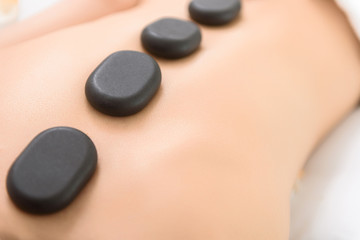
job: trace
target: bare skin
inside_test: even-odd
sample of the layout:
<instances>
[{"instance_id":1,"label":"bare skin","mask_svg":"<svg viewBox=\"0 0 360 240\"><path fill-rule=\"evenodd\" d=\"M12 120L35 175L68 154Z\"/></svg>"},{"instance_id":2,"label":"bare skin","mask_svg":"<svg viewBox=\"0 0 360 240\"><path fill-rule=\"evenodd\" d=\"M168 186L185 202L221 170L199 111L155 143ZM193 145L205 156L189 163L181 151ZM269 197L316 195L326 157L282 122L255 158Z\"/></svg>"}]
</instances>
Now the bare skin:
<instances>
[{"instance_id":1,"label":"bare skin","mask_svg":"<svg viewBox=\"0 0 360 240\"><path fill-rule=\"evenodd\" d=\"M121 11L135 6L140 0L62 0L57 3L47 10L27 20L27 21L16 24L4 30L0 39L0 48L8 47L16 43L20 43L57 30L79 24L88 22L112 13Z\"/></svg>"},{"instance_id":2,"label":"bare skin","mask_svg":"<svg viewBox=\"0 0 360 240\"><path fill-rule=\"evenodd\" d=\"M143 50L138 39L143 26L163 16L175 16L188 19L186 10L187 0L149 0L121 13L112 15L93 22L68 28L4 49L0 53L1 72L0 107L0 239L43 240L65 239L69 240L86 239L127 240L240 239L245 240L288 239L289 217L289 198L292 186L299 171L314 148L329 131L355 106L360 94L360 56L359 45L348 23L332 1L302 0L245 1L242 17L228 27L216 28L202 27L203 41L201 49L189 58L176 61L157 59L163 72L163 83L159 94L143 112L129 118L112 118L97 112L87 103L84 93L84 85L89 74L107 55L118 50ZM50 127L64 125L78 128L90 136L97 147L99 155L99 165L95 176L77 199L62 212L48 216L34 216L21 212L10 201L4 188L7 171L19 153L36 134Z\"/></svg>"}]
</instances>

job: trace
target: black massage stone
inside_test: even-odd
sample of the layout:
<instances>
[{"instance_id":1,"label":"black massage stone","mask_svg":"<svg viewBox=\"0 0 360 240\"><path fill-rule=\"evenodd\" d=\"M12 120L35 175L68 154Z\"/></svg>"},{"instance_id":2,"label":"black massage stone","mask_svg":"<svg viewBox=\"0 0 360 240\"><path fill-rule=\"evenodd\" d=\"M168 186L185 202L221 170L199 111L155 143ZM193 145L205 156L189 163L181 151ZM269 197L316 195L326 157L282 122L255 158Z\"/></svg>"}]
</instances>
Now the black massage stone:
<instances>
[{"instance_id":1,"label":"black massage stone","mask_svg":"<svg viewBox=\"0 0 360 240\"><path fill-rule=\"evenodd\" d=\"M206 25L224 25L230 22L235 19L238 15L240 11L241 7L241 2L238 0L193 0L189 6L189 11L191 18L199 23Z\"/></svg>"},{"instance_id":2,"label":"black massage stone","mask_svg":"<svg viewBox=\"0 0 360 240\"><path fill-rule=\"evenodd\" d=\"M97 152L93 143L89 137L80 131L72 128L64 127L59 127L46 130L34 138L18 157L11 167L7 177L7 187L8 193L12 200L18 207L24 211L35 214L50 214L61 210L70 204L80 192L92 176L95 171L97 163Z\"/></svg>"},{"instance_id":3,"label":"black massage stone","mask_svg":"<svg viewBox=\"0 0 360 240\"><path fill-rule=\"evenodd\" d=\"M196 51L199 47L201 42L201 32L198 26L190 21L186 21L173 18L163 18L147 26L143 31L141 37L142 44L145 49L149 52L155 55L163 58L174 59L182 58L187 56L191 54Z\"/></svg>"},{"instance_id":4,"label":"black massage stone","mask_svg":"<svg viewBox=\"0 0 360 240\"><path fill-rule=\"evenodd\" d=\"M119 51L106 58L94 71L90 76L87 81L85 89L86 96L90 104L99 111L105 114L113 116L127 116L132 115L140 111L147 106L159 89L161 82L161 71L156 61L150 56L143 53L132 51Z\"/></svg>"}]
</instances>

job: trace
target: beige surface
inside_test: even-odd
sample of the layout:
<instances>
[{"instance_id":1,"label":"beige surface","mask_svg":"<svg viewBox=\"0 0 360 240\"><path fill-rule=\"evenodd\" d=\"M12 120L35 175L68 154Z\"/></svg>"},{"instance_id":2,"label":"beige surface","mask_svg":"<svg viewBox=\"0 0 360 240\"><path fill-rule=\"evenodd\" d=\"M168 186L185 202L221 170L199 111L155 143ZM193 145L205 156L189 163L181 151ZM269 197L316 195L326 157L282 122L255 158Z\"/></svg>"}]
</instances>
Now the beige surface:
<instances>
[{"instance_id":1,"label":"beige surface","mask_svg":"<svg viewBox=\"0 0 360 240\"><path fill-rule=\"evenodd\" d=\"M112 118L98 113L87 104L84 93L84 85L88 76L100 61L114 51L123 49L140 50L139 35L145 25L157 18L170 15L187 18L186 1L148 0L132 9L90 23L69 28L1 51L0 93L0 220L0 233L16 236L23 240L90 239L164 240L169 239L287 239L289 222L289 195L296 176L314 147L329 130L354 107L360 92L359 46L347 22L332 2L326 1L275 0L271 1L245 1L243 17L230 26L222 28L202 27L204 39L201 49L194 56L178 61L159 60L164 76L161 91L149 107L139 114L128 118ZM80 128L93 139L99 151L99 168L95 177L76 201L63 212L50 216L31 216L18 211L8 199L5 189L6 172L17 155L37 133L49 127L64 125Z\"/></svg>"},{"instance_id":2,"label":"beige surface","mask_svg":"<svg viewBox=\"0 0 360 240\"><path fill-rule=\"evenodd\" d=\"M0 0L0 29L5 26L13 22L17 19L18 11L18 1L16 0ZM1 31L0 33L1 35Z\"/></svg>"},{"instance_id":3,"label":"beige surface","mask_svg":"<svg viewBox=\"0 0 360 240\"><path fill-rule=\"evenodd\" d=\"M0 11L5 14L10 12L18 3L18 1L16 0L0 0Z\"/></svg>"}]
</instances>

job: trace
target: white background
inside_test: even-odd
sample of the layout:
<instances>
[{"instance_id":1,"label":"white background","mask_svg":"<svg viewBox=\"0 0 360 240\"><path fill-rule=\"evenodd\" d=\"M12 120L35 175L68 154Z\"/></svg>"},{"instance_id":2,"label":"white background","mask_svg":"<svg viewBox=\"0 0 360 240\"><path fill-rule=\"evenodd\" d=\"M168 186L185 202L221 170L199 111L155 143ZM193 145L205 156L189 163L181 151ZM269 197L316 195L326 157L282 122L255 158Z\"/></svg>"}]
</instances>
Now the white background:
<instances>
[{"instance_id":1,"label":"white background","mask_svg":"<svg viewBox=\"0 0 360 240\"><path fill-rule=\"evenodd\" d=\"M20 4L19 5L19 18L20 20L28 17L42 10L56 2L60 0L19 0Z\"/></svg>"}]
</instances>

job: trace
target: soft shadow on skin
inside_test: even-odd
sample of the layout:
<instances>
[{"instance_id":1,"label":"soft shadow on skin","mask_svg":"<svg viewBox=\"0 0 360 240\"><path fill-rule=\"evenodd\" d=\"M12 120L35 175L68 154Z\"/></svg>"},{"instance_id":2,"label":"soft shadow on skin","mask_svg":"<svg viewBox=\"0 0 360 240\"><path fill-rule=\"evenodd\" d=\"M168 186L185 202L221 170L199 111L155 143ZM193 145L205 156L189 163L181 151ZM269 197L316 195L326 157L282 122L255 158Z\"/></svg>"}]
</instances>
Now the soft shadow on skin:
<instances>
[{"instance_id":1,"label":"soft shadow on skin","mask_svg":"<svg viewBox=\"0 0 360 240\"><path fill-rule=\"evenodd\" d=\"M12 235L11 235L7 233L0 233L0 240L21 240L17 238Z\"/></svg>"},{"instance_id":2,"label":"soft shadow on skin","mask_svg":"<svg viewBox=\"0 0 360 240\"><path fill-rule=\"evenodd\" d=\"M79 195L67 207L59 212L48 215L35 215L26 213L17 208L11 201L9 197L6 200L6 205L11 207L15 209L14 212L16 212L17 218L15 218L16 222L19 226L26 226L26 229L31 229L34 233L34 239L39 239L38 236L43 236L39 232L43 230L45 225L48 226L45 228L52 228L55 226L58 231L62 233L72 232L70 231L78 224L76 224L79 220L88 207L91 197L91 196L95 190L96 184L98 181L99 175L101 171L101 166L100 168L99 163L93 177L89 181L87 185L83 188ZM18 237L12 234L8 233L0 233L0 240L25 240ZM99 158L98 162L102 160ZM49 226L50 222L53 224Z\"/></svg>"}]
</instances>

